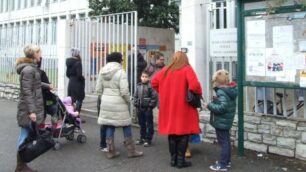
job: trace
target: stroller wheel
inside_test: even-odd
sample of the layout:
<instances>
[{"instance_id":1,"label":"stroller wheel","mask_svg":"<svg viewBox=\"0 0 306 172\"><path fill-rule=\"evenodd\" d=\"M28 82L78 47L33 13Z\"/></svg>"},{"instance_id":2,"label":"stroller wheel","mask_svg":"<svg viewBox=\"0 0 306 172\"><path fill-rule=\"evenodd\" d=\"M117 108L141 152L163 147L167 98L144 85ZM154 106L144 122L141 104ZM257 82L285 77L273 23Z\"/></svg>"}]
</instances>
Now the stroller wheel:
<instances>
[{"instance_id":1,"label":"stroller wheel","mask_svg":"<svg viewBox=\"0 0 306 172\"><path fill-rule=\"evenodd\" d=\"M56 142L53 148L53 150L57 151L58 150L62 147L61 146L59 142Z\"/></svg>"},{"instance_id":2,"label":"stroller wheel","mask_svg":"<svg viewBox=\"0 0 306 172\"><path fill-rule=\"evenodd\" d=\"M69 141L73 141L74 139L74 133L72 131L72 133L66 136L66 139Z\"/></svg>"},{"instance_id":3,"label":"stroller wheel","mask_svg":"<svg viewBox=\"0 0 306 172\"><path fill-rule=\"evenodd\" d=\"M78 143L82 144L86 143L87 139L88 138L84 135L78 135L77 140Z\"/></svg>"}]
</instances>

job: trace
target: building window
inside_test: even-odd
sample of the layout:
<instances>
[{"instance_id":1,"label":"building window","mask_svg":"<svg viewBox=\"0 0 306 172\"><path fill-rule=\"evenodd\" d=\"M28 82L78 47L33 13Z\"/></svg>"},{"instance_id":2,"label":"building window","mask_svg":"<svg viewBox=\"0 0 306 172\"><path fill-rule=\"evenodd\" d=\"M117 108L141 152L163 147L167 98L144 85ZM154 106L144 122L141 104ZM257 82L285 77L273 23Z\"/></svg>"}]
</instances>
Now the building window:
<instances>
[{"instance_id":1,"label":"building window","mask_svg":"<svg viewBox=\"0 0 306 172\"><path fill-rule=\"evenodd\" d=\"M37 3L38 6L41 6L42 0L38 0Z\"/></svg>"},{"instance_id":2,"label":"building window","mask_svg":"<svg viewBox=\"0 0 306 172\"><path fill-rule=\"evenodd\" d=\"M29 42L32 43L33 43L33 42L34 38L33 40L34 36L34 23L32 20L29 25Z\"/></svg>"},{"instance_id":3,"label":"building window","mask_svg":"<svg viewBox=\"0 0 306 172\"><path fill-rule=\"evenodd\" d=\"M35 0L31 0L30 2L30 4L31 2L30 7L34 7L35 3Z\"/></svg>"},{"instance_id":4,"label":"building window","mask_svg":"<svg viewBox=\"0 0 306 172\"><path fill-rule=\"evenodd\" d=\"M12 22L9 27L9 45L12 46L13 46L14 38L14 25Z\"/></svg>"},{"instance_id":5,"label":"building window","mask_svg":"<svg viewBox=\"0 0 306 172\"><path fill-rule=\"evenodd\" d=\"M79 19L85 19L86 14L85 13L81 13L80 15L79 13Z\"/></svg>"},{"instance_id":6,"label":"building window","mask_svg":"<svg viewBox=\"0 0 306 172\"><path fill-rule=\"evenodd\" d=\"M28 6L28 0L24 0L24 8L27 8Z\"/></svg>"},{"instance_id":7,"label":"building window","mask_svg":"<svg viewBox=\"0 0 306 172\"><path fill-rule=\"evenodd\" d=\"M39 20L37 20L36 25L37 31L36 29L37 37L37 43L40 44L41 44L41 21Z\"/></svg>"},{"instance_id":8,"label":"building window","mask_svg":"<svg viewBox=\"0 0 306 172\"><path fill-rule=\"evenodd\" d=\"M54 45L56 44L57 40L57 20L55 17L53 20L52 18L51 27L52 31L51 32L51 44Z\"/></svg>"},{"instance_id":9,"label":"building window","mask_svg":"<svg viewBox=\"0 0 306 172\"><path fill-rule=\"evenodd\" d=\"M6 2L4 12L8 12L9 6L9 0L5 0L5 4Z\"/></svg>"},{"instance_id":10,"label":"building window","mask_svg":"<svg viewBox=\"0 0 306 172\"><path fill-rule=\"evenodd\" d=\"M2 35L3 25L0 25L0 47L2 47L2 38L3 36ZM0 0L0 4L1 2L1 0Z\"/></svg>"},{"instance_id":11,"label":"building window","mask_svg":"<svg viewBox=\"0 0 306 172\"><path fill-rule=\"evenodd\" d=\"M43 23L43 35L42 44L47 44L48 42L48 23L49 25L48 19L45 19Z\"/></svg>"},{"instance_id":12,"label":"building window","mask_svg":"<svg viewBox=\"0 0 306 172\"><path fill-rule=\"evenodd\" d=\"M4 12L3 11L3 0L0 0L0 13Z\"/></svg>"},{"instance_id":13,"label":"building window","mask_svg":"<svg viewBox=\"0 0 306 172\"><path fill-rule=\"evenodd\" d=\"M11 11L14 11L15 9L15 0L10 1L11 3Z\"/></svg>"},{"instance_id":14,"label":"building window","mask_svg":"<svg viewBox=\"0 0 306 172\"><path fill-rule=\"evenodd\" d=\"M25 22L23 22L22 29L22 34L23 36L22 41L22 45L25 45L27 41L27 23Z\"/></svg>"},{"instance_id":15,"label":"building window","mask_svg":"<svg viewBox=\"0 0 306 172\"><path fill-rule=\"evenodd\" d=\"M21 0L18 0L16 5L18 10L21 8Z\"/></svg>"}]
</instances>

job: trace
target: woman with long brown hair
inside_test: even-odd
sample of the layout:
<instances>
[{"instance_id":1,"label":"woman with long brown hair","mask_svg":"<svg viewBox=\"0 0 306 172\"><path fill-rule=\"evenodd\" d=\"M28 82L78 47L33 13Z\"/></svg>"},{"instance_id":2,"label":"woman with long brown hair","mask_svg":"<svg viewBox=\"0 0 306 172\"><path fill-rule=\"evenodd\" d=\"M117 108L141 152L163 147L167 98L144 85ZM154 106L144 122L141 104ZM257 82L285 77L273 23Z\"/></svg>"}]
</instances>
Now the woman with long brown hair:
<instances>
[{"instance_id":1,"label":"woman with long brown hair","mask_svg":"<svg viewBox=\"0 0 306 172\"><path fill-rule=\"evenodd\" d=\"M185 161L185 153L188 145L189 135L200 133L199 122L199 117L197 109L188 104L186 100L187 90L194 92L196 94L201 95L202 91L201 86L194 71L190 65L186 54L178 50L173 56L170 64L163 69L153 77L152 86L159 94L159 99L160 103L158 132L161 134L168 135L169 149L171 156L171 166L181 168L191 166L191 162Z\"/></svg>"}]
</instances>

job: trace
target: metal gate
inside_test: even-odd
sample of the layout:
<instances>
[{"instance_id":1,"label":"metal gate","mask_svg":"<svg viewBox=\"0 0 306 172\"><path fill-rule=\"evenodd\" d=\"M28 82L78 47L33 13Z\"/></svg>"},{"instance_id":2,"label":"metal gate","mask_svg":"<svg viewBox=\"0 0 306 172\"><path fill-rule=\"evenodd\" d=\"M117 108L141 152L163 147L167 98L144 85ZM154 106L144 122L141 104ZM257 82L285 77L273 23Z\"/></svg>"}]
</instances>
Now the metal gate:
<instances>
[{"instance_id":1,"label":"metal gate","mask_svg":"<svg viewBox=\"0 0 306 172\"><path fill-rule=\"evenodd\" d=\"M131 88L133 84L136 85L135 79L137 75L136 71L137 61L137 12L127 12L123 13L119 13L99 16L93 18L72 20L70 24L70 46L81 50L83 69L83 74L86 80L85 91L87 95L94 93L99 70L106 64L106 58L109 53L116 52L121 52L123 56L123 67L129 75L128 77L131 82L130 87ZM133 90L131 89L131 95L133 95Z\"/></svg>"}]
</instances>

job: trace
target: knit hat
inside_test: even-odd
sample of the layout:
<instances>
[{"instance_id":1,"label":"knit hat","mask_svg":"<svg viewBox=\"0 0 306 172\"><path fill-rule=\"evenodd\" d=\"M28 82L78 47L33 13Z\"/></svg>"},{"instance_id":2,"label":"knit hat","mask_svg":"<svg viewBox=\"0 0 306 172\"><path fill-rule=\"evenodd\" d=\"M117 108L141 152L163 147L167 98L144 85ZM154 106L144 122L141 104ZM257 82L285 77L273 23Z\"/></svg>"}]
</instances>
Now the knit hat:
<instances>
[{"instance_id":1,"label":"knit hat","mask_svg":"<svg viewBox=\"0 0 306 172\"><path fill-rule=\"evenodd\" d=\"M213 83L213 87L215 87L219 85L227 85L229 82L229 72L223 69L221 70L216 71L213 75L212 81Z\"/></svg>"},{"instance_id":2,"label":"knit hat","mask_svg":"<svg viewBox=\"0 0 306 172\"><path fill-rule=\"evenodd\" d=\"M106 59L108 64L108 62L114 62L121 63L123 61L122 56L123 55L119 52L114 52L110 54L109 54Z\"/></svg>"},{"instance_id":3,"label":"knit hat","mask_svg":"<svg viewBox=\"0 0 306 172\"><path fill-rule=\"evenodd\" d=\"M80 57L80 50L76 48L72 48L71 51L71 56L74 57Z\"/></svg>"}]
</instances>

